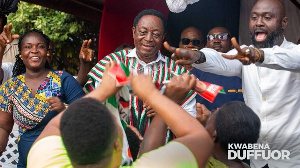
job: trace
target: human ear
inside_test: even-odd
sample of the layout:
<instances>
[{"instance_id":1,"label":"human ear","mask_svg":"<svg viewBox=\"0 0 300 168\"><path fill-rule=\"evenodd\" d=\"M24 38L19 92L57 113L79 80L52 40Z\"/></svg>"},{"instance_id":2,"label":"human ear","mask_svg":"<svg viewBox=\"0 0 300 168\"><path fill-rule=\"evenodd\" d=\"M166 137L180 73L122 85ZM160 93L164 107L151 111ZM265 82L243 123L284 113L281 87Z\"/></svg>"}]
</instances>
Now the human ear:
<instances>
[{"instance_id":1,"label":"human ear","mask_svg":"<svg viewBox=\"0 0 300 168\"><path fill-rule=\"evenodd\" d=\"M217 140L217 133L215 129L212 135L212 139L215 143Z\"/></svg>"},{"instance_id":2,"label":"human ear","mask_svg":"<svg viewBox=\"0 0 300 168\"><path fill-rule=\"evenodd\" d=\"M114 142L114 149L117 151L121 151L122 149L121 141L120 143L118 139Z\"/></svg>"},{"instance_id":3,"label":"human ear","mask_svg":"<svg viewBox=\"0 0 300 168\"><path fill-rule=\"evenodd\" d=\"M288 23L288 18L286 17L284 17L281 22L282 27L283 31L286 27Z\"/></svg>"},{"instance_id":4,"label":"human ear","mask_svg":"<svg viewBox=\"0 0 300 168\"><path fill-rule=\"evenodd\" d=\"M132 27L132 33L134 39L135 30L135 27Z\"/></svg>"}]
</instances>

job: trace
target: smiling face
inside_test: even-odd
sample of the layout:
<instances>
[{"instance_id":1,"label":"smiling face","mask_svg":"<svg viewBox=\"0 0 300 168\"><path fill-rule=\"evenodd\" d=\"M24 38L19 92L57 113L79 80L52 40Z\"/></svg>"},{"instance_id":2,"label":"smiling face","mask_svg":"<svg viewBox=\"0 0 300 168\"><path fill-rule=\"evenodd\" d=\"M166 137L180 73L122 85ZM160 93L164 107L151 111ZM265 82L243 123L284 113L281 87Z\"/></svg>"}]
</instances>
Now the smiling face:
<instances>
[{"instance_id":1,"label":"smiling face","mask_svg":"<svg viewBox=\"0 0 300 168\"><path fill-rule=\"evenodd\" d=\"M135 47L136 47L137 56L143 61L146 63L148 63L155 60L158 56L158 52L163 42L164 36L164 31L163 24L162 20L158 17L151 15L146 15L141 18L136 26L132 28Z\"/></svg>"},{"instance_id":2,"label":"smiling face","mask_svg":"<svg viewBox=\"0 0 300 168\"><path fill-rule=\"evenodd\" d=\"M45 40L40 34L32 32L32 33L27 34L23 39L21 45L21 52L22 58L26 68L27 69L34 71L37 71L45 68L45 66L47 59L47 48L48 48Z\"/></svg>"},{"instance_id":3,"label":"smiling face","mask_svg":"<svg viewBox=\"0 0 300 168\"><path fill-rule=\"evenodd\" d=\"M219 52L225 53L232 49L232 44L230 39L231 35L229 31L226 28L222 27L216 27L212 29L208 32L208 35L217 35L223 34L227 33L228 35L226 41L225 39L221 39L217 36L216 37L215 39L207 39L207 45L206 43L207 48L211 48Z\"/></svg>"},{"instance_id":4,"label":"smiling face","mask_svg":"<svg viewBox=\"0 0 300 168\"><path fill-rule=\"evenodd\" d=\"M283 16L285 16L284 8L281 3L277 0L259 0L254 6L251 11L250 16L249 26L252 43L255 47L262 48L269 48L274 46L275 45L280 45L283 41L283 32L286 27L287 23L287 18Z\"/></svg>"}]
</instances>

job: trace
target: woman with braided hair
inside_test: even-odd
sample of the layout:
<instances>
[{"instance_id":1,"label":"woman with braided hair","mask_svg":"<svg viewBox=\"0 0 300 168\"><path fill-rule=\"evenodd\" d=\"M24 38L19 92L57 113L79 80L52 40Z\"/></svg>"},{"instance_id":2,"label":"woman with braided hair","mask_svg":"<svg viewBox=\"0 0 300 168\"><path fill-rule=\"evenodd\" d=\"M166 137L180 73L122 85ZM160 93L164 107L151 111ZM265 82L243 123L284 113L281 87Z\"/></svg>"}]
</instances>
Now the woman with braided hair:
<instances>
[{"instance_id":1,"label":"woman with braided hair","mask_svg":"<svg viewBox=\"0 0 300 168\"><path fill-rule=\"evenodd\" d=\"M67 72L52 70L47 62L49 43L49 38L39 30L34 29L28 31L22 36L20 37L18 45L20 53L16 57L16 62L13 69L13 77L11 78L0 87L0 154L2 154L3 150L7 143L8 136L12 128L14 121L19 127L19 143L18 141L19 158L18 167L26 167L27 155L32 144L50 120L65 108L64 103L68 104L81 97L85 94L77 81L69 74ZM4 30L0 36L0 49L6 45L6 43L11 42L13 35L11 35L11 25L7 28L5 25ZM56 104L51 102L60 99L63 103Z\"/></svg>"}]
</instances>

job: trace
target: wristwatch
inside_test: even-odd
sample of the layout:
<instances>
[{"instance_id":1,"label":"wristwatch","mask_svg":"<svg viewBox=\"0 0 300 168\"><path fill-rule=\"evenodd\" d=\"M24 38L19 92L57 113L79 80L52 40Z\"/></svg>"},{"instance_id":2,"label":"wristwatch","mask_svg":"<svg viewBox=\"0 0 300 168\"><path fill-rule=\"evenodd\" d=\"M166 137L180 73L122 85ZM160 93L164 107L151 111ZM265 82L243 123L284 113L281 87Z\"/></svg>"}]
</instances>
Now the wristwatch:
<instances>
[{"instance_id":1,"label":"wristwatch","mask_svg":"<svg viewBox=\"0 0 300 168\"><path fill-rule=\"evenodd\" d=\"M191 49L194 51L198 51L196 52L200 53L200 58L196 61L193 63L198 64L206 62L206 58L204 53L199 50L195 49Z\"/></svg>"}]
</instances>

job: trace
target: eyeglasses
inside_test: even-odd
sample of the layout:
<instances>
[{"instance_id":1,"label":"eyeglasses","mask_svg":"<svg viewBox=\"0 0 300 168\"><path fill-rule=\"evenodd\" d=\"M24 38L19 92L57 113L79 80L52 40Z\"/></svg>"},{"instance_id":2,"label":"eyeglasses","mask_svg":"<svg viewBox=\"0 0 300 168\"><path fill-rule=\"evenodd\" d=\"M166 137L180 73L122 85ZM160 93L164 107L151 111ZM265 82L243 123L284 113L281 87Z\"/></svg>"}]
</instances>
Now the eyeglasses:
<instances>
[{"instance_id":1,"label":"eyeglasses","mask_svg":"<svg viewBox=\"0 0 300 168\"><path fill-rule=\"evenodd\" d=\"M193 45L194 46L198 46L203 42L201 40L197 39L193 39L193 40L186 38L182 38L181 41L183 45L188 45L191 41Z\"/></svg>"},{"instance_id":2,"label":"eyeglasses","mask_svg":"<svg viewBox=\"0 0 300 168\"><path fill-rule=\"evenodd\" d=\"M207 39L208 41L212 41L216 39L217 38L222 41L228 40L227 39L231 36L227 33L222 33L220 34L209 34L207 35Z\"/></svg>"}]
</instances>

